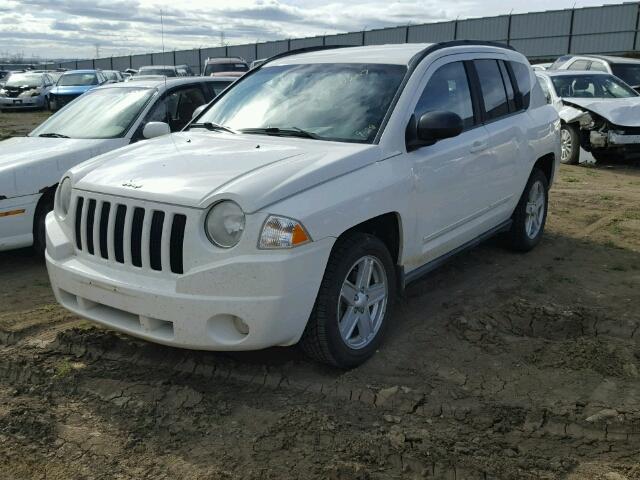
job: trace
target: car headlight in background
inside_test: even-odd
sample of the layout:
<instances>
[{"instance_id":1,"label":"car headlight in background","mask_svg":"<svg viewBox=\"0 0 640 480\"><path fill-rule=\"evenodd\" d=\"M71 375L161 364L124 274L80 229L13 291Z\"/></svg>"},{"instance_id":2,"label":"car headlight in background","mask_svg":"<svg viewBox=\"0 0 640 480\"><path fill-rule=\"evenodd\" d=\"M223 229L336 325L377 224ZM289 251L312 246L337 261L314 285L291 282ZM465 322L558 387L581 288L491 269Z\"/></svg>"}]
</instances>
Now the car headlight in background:
<instances>
[{"instance_id":1,"label":"car headlight in background","mask_svg":"<svg viewBox=\"0 0 640 480\"><path fill-rule=\"evenodd\" d=\"M205 232L210 241L221 248L230 248L234 246L239 242L245 227L245 215L240 206L232 201L227 200L217 203L212 207L207 215L205 222Z\"/></svg>"},{"instance_id":2,"label":"car headlight in background","mask_svg":"<svg viewBox=\"0 0 640 480\"><path fill-rule=\"evenodd\" d=\"M27 90L19 94L19 97L27 97L38 96L40 93L40 89L29 89L31 90Z\"/></svg>"},{"instance_id":3,"label":"car headlight in background","mask_svg":"<svg viewBox=\"0 0 640 480\"><path fill-rule=\"evenodd\" d=\"M65 177L60 183L57 189L56 202L56 209L58 213L61 217L65 217L68 213L70 207L71 199L72 188L71 181L69 177Z\"/></svg>"},{"instance_id":4,"label":"car headlight in background","mask_svg":"<svg viewBox=\"0 0 640 480\"><path fill-rule=\"evenodd\" d=\"M5 95L6 97L7 91L5 89L0 89L0 96L4 97Z\"/></svg>"},{"instance_id":5,"label":"car headlight in background","mask_svg":"<svg viewBox=\"0 0 640 480\"><path fill-rule=\"evenodd\" d=\"M284 249L291 248L305 244L311 241L311 238L300 222L286 217L270 215L267 219L263 226L259 241L258 248L263 249Z\"/></svg>"}]
</instances>

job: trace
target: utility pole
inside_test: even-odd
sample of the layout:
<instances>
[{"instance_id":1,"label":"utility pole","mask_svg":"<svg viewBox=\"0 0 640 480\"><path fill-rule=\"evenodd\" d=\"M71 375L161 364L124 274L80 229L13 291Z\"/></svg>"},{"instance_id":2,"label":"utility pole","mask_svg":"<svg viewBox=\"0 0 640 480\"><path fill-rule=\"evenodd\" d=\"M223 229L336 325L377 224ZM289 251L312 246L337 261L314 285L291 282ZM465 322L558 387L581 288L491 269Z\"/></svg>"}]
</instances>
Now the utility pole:
<instances>
[{"instance_id":1,"label":"utility pole","mask_svg":"<svg viewBox=\"0 0 640 480\"><path fill-rule=\"evenodd\" d=\"M99 58L100 56L100 45L101 44L97 43L95 45L95 58Z\"/></svg>"}]
</instances>

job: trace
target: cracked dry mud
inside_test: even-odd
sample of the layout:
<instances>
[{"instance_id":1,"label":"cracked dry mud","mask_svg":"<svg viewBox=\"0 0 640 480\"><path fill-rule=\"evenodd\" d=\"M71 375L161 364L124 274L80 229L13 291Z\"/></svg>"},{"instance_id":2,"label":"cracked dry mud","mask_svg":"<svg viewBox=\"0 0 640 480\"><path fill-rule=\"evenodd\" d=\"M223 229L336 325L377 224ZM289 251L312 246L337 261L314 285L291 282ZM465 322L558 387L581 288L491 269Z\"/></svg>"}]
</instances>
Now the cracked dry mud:
<instances>
[{"instance_id":1,"label":"cracked dry mud","mask_svg":"<svg viewBox=\"0 0 640 480\"><path fill-rule=\"evenodd\" d=\"M590 168L563 166L553 190L547 236L539 248L527 255L510 254L493 241L460 256L410 288L396 310L387 342L367 364L345 373L311 363L294 348L239 354L192 352L155 345L97 328L56 306L48 287L45 267L27 251L0 253L0 478L5 479L269 479L356 479L419 478L471 479L640 479L640 169L617 166Z\"/></svg>"}]
</instances>

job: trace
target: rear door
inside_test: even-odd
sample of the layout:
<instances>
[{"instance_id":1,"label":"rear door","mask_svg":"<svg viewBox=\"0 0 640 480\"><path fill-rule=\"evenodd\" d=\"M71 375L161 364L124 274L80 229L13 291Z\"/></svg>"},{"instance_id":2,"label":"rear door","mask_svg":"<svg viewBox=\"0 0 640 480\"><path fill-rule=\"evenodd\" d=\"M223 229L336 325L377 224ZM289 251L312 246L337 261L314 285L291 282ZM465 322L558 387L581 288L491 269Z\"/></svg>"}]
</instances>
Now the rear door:
<instances>
[{"instance_id":1,"label":"rear door","mask_svg":"<svg viewBox=\"0 0 640 480\"><path fill-rule=\"evenodd\" d=\"M487 225L494 226L509 218L521 194L516 187L523 185L519 178L521 172L529 167L528 137L527 133L530 123L526 110L529 106L531 86L530 67L522 63L511 62L499 57L487 56L483 58L476 58L473 63L477 77L477 83L482 99L481 105L483 122L488 134L488 147L485 153L483 168L482 200L485 209L483 216Z\"/></svg>"}]
</instances>

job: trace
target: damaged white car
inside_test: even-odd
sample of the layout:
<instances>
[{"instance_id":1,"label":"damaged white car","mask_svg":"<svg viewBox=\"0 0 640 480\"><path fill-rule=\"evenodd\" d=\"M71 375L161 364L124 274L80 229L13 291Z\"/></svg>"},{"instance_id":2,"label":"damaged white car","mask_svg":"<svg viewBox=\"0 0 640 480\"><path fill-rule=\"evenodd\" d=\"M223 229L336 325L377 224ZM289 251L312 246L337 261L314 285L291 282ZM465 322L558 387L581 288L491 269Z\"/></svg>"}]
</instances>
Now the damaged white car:
<instances>
[{"instance_id":1,"label":"damaged white car","mask_svg":"<svg viewBox=\"0 0 640 480\"><path fill-rule=\"evenodd\" d=\"M535 72L549 103L556 107L562 122L561 137L562 141L561 162L568 164L577 164L579 160L580 147L591 153L596 160L622 159L640 157L640 95L632 88L610 73L563 71L555 71Z\"/></svg>"}]
</instances>

